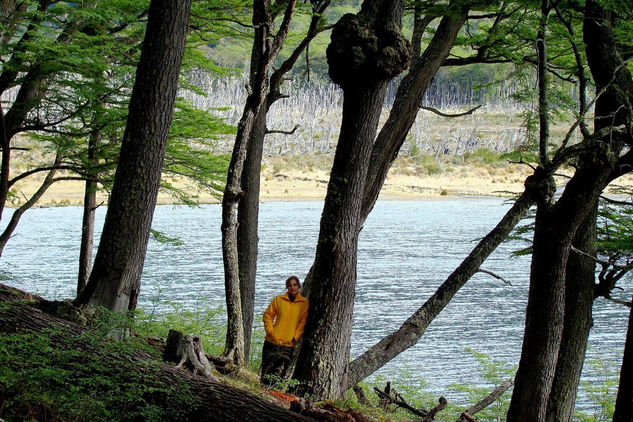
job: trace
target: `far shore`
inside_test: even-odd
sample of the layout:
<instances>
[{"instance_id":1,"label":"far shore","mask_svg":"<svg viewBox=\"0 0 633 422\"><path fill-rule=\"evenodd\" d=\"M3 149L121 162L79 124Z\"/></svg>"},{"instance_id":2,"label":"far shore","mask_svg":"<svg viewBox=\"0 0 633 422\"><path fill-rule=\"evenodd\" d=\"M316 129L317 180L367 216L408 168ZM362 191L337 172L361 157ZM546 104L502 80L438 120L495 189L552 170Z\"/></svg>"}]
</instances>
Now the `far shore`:
<instances>
[{"instance_id":1,"label":"far shore","mask_svg":"<svg viewBox=\"0 0 633 422\"><path fill-rule=\"evenodd\" d=\"M522 193L525 177L532 171L524 166L507 165L499 167L487 166L458 166L451 170L435 174L418 174L401 168L389 175L381 191L380 200L424 200L457 197L512 197ZM261 180L260 197L261 202L324 200L329 178L327 171L316 169L304 170L296 168L275 169L264 167ZM79 181L66 181L53 184L35 206L79 206L83 204L84 192L84 183ZM10 205L11 207L20 206L39 186L36 180L18 185L12 190L20 200ZM199 204L220 203L219 199L206 192L189 191ZM158 199L159 205L176 203L173 199L161 192ZM619 187L625 185L632 186L633 177L618 182ZM107 196L103 193L98 193L98 203L107 203ZM566 180L562 178L557 181L560 187Z\"/></svg>"}]
</instances>

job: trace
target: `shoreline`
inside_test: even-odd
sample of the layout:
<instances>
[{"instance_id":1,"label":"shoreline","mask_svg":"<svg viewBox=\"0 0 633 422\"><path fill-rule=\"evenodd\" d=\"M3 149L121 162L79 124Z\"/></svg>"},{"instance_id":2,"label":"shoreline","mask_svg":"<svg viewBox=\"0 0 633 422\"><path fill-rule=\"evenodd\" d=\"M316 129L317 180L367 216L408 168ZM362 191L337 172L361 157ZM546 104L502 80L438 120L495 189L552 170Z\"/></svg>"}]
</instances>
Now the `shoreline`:
<instances>
[{"instance_id":1,"label":"shoreline","mask_svg":"<svg viewBox=\"0 0 633 422\"><path fill-rule=\"evenodd\" d=\"M390 173L384 184L379 197L378 201L418 201L463 198L511 198L520 194L524 189L524 180L530 172L524 168L509 165L500 167L479 167L467 166L459 167L433 175L402 171ZM260 203L275 202L324 201L329 177L328 171L320 170L306 170L293 168L274 173L262 171L260 194ZM84 183L80 181L64 181L51 186L34 207L75 206L83 206L84 194ZM24 203L40 186L37 180L19 183L12 190L14 197L21 200L8 204L6 208L16 208ZM186 189L199 204L216 204L222 202L210 193L192 189ZM179 203L161 191L157 200L157 205L173 205ZM622 187L633 186L633 175L618 181L617 186ZM107 204L108 197L106 193L100 191L97 195L97 205ZM183 180L169 180L175 185L185 189L187 185ZM563 186L567 179L563 176L557 178L557 186Z\"/></svg>"},{"instance_id":2,"label":"shoreline","mask_svg":"<svg viewBox=\"0 0 633 422\"><path fill-rule=\"evenodd\" d=\"M522 191L522 183L497 183L492 179L437 176L397 176L388 177L379 196L378 201L418 201L463 198L508 198ZM303 175L290 174L286 173L272 176L263 176L260 191L260 202L284 202L323 201L326 195L327 185L322 177L307 177ZM83 205L84 195L84 184L79 181L66 181L50 187L42 197L33 207L79 206ZM22 200L7 204L7 208L17 208L38 189L37 183L17 185L14 194ZM199 204L217 204L222 202L207 192L189 190ZM160 191L156 205L174 205L179 203ZM108 199L106 193L100 192L97 195L97 204L106 204Z\"/></svg>"}]
</instances>

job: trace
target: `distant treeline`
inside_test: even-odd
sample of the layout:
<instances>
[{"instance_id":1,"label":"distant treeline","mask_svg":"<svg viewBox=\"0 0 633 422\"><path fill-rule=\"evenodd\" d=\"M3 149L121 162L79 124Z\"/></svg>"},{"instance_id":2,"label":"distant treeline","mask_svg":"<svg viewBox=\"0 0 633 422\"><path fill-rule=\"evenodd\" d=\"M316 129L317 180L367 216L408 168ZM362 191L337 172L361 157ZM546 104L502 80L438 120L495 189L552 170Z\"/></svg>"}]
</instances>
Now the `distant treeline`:
<instances>
[{"instance_id":1,"label":"distant treeline","mask_svg":"<svg viewBox=\"0 0 633 422\"><path fill-rule=\"evenodd\" d=\"M436 156L460 154L484 147L500 152L506 152L516 148L526 139L519 115L526 107L512 97L517 90L517 84L511 81L484 85L474 79L452 78L447 74L436 77L424 98L422 105L436 108L445 112L452 113L483 105L476 113L458 119L442 118L427 111L420 112L402 152L430 154ZM336 146L341 117L342 91L334 84L321 80L308 80L297 78L286 83L283 92L289 97L275 103L268 114L268 130L274 131L267 136L265 150L266 155L332 153ZM247 77L213 77L207 74L199 73L191 75L192 81L209 93L206 97L198 95L190 97L196 106L209 110L234 124L238 122L246 96ZM228 151L234 139L230 137L218 143L218 151ZM393 101L397 88L397 81L391 84L386 103ZM274 133L291 130L298 126L292 134Z\"/></svg>"}]
</instances>

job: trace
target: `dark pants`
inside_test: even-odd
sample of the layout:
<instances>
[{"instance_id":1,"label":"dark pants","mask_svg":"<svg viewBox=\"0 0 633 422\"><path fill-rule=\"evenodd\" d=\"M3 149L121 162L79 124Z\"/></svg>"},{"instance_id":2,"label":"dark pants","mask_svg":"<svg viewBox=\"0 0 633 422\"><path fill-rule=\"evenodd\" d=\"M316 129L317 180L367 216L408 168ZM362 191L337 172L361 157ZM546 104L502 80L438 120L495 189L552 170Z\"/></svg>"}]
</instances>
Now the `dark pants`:
<instances>
[{"instance_id":1,"label":"dark pants","mask_svg":"<svg viewBox=\"0 0 633 422\"><path fill-rule=\"evenodd\" d=\"M290 363L294 349L294 347L276 345L268 341L264 341L262 353L261 376L261 383L268 386L272 385L279 380L283 378Z\"/></svg>"}]
</instances>

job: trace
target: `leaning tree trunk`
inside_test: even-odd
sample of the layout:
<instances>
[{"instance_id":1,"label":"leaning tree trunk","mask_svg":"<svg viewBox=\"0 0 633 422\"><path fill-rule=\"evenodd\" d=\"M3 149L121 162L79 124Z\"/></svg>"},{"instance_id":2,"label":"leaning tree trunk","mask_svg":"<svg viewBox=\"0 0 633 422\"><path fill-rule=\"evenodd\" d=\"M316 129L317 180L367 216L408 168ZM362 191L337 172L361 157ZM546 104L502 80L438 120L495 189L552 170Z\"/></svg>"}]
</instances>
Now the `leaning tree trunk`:
<instances>
[{"instance_id":1,"label":"leaning tree trunk","mask_svg":"<svg viewBox=\"0 0 633 422\"><path fill-rule=\"evenodd\" d=\"M320 397L341 398L346 390L356 277L357 246L361 215L361 204L371 149L376 132L388 82L407 67L410 55L410 46L400 33L401 18L404 6L404 1L365 0L358 15L345 14L332 30L331 42L327 50L330 77L344 90L343 114L340 134L324 205L313 271L313 279L310 297L311 304L304 337L294 375L301 383L299 391Z\"/></svg>"},{"instance_id":2,"label":"leaning tree trunk","mask_svg":"<svg viewBox=\"0 0 633 422\"><path fill-rule=\"evenodd\" d=\"M141 275L144 262L152 219L158 193L167 139L172 117L179 74L184 48L191 1L152 0L150 4L148 22L130 103L127 123L109 205L99 247L92 272L86 287L76 299L76 303L103 306L114 311L125 311L135 309L141 282Z\"/></svg>"},{"instance_id":3,"label":"leaning tree trunk","mask_svg":"<svg viewBox=\"0 0 633 422\"><path fill-rule=\"evenodd\" d=\"M620 380L613 418L613 422L628 422L633 420L633 307L630 312L627 334L624 349L622 364L620 374ZM633 304L633 297L631 302Z\"/></svg>"},{"instance_id":4,"label":"leaning tree trunk","mask_svg":"<svg viewBox=\"0 0 633 422\"><path fill-rule=\"evenodd\" d=\"M533 182L537 178L533 175L526 183L526 190L516 201L493 230L488 233L427 301L395 331L386 336L350 363L347 388L351 388L417 342L437 315L443 310L457 292L472 276L487 258L507 237L519 221L526 215L534 201Z\"/></svg>"},{"instance_id":5,"label":"leaning tree trunk","mask_svg":"<svg viewBox=\"0 0 633 422\"><path fill-rule=\"evenodd\" d=\"M592 315L595 287L595 266L596 246L597 202L588 216L580 226L572 243L575 248L583 252L582 254L572 251L568 260L565 277L565 300L564 325L553 384L547 407L547 420L554 422L572 421L576 396L587 347L589 333L593 323Z\"/></svg>"},{"instance_id":6,"label":"leaning tree trunk","mask_svg":"<svg viewBox=\"0 0 633 422\"><path fill-rule=\"evenodd\" d=\"M134 376L145 380L146 391L151 392L138 399L158 408L173 407L177 405L173 400L182 400L182 406L178 407L178 415L182 420L218 422L233 421L309 421L313 420L269 403L245 391L199 376L193 375L190 371L177 368L173 365L156 361L154 356L139 350L133 351L128 348L121 348L115 358L121 365L113 369L119 368L121 379L125 381ZM91 336L86 328L37 309L32 296L25 292L0 284L0 333L15 335L28 335L32 333L47 333L51 338L51 342L58 350L74 350L77 362L64 362L68 365L82 365L84 355L101 356L106 352L96 346L97 342L91 340ZM106 359L113 359L110 350Z\"/></svg>"},{"instance_id":7,"label":"leaning tree trunk","mask_svg":"<svg viewBox=\"0 0 633 422\"><path fill-rule=\"evenodd\" d=\"M23 204L19 208L15 209L6 227L0 235L0 256L1 256L7 243L11 238L23 214L29 209L35 205L48 189L56 180L54 175L58 172L55 168L59 163L60 156L57 155L53 164L53 169L48 172L44 180L36 192Z\"/></svg>"}]
</instances>

